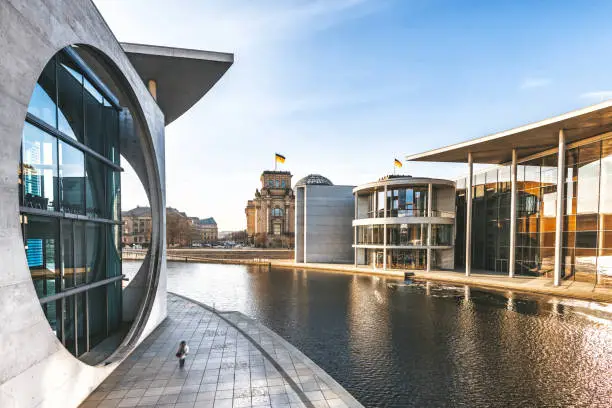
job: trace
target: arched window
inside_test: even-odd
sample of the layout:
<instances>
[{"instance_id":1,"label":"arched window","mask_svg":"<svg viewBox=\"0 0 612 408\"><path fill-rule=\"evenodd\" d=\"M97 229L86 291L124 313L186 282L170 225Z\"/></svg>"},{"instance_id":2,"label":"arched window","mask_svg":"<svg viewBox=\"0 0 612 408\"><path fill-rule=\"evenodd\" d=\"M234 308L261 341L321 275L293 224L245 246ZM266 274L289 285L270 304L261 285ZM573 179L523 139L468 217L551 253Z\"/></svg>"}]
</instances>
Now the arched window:
<instances>
[{"instance_id":1,"label":"arched window","mask_svg":"<svg viewBox=\"0 0 612 408\"><path fill-rule=\"evenodd\" d=\"M282 209L277 207L272 210L272 215L275 216L283 216L283 211Z\"/></svg>"},{"instance_id":2,"label":"arched window","mask_svg":"<svg viewBox=\"0 0 612 408\"><path fill-rule=\"evenodd\" d=\"M277 188L280 187L280 183L279 180L276 180L276 186Z\"/></svg>"},{"instance_id":3,"label":"arched window","mask_svg":"<svg viewBox=\"0 0 612 408\"><path fill-rule=\"evenodd\" d=\"M284 188L286 187L286 182L283 180L281 183L281 187Z\"/></svg>"}]
</instances>

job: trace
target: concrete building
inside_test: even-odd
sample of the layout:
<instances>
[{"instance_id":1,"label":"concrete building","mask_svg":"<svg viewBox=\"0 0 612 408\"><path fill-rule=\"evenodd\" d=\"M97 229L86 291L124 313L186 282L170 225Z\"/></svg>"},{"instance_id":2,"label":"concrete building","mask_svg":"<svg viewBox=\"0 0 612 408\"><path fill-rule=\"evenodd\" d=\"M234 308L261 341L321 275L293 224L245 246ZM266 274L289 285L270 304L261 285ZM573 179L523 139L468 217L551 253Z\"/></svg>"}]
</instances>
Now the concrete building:
<instances>
[{"instance_id":1,"label":"concrete building","mask_svg":"<svg viewBox=\"0 0 612 408\"><path fill-rule=\"evenodd\" d=\"M245 210L247 222L247 233L250 242L259 247L281 247L288 248L293 247L295 214L295 197L291 184L292 174L287 171L264 171L260 177L261 189L256 189L255 198L248 201Z\"/></svg>"},{"instance_id":2,"label":"concrete building","mask_svg":"<svg viewBox=\"0 0 612 408\"><path fill-rule=\"evenodd\" d=\"M606 101L598 104L509 130L423 153L407 156L406 160L440 162L467 162L467 177L457 180L457 212L456 267L469 275L475 269L503 272L510 276L525 275L549 277L555 286L560 285L562 280L584 281L603 286L612 286L612 101ZM497 166L477 174L473 172L473 163L493 164Z\"/></svg>"},{"instance_id":3,"label":"concrete building","mask_svg":"<svg viewBox=\"0 0 612 408\"><path fill-rule=\"evenodd\" d=\"M351 223L354 214L353 193L353 186L335 186L329 179L317 174L311 174L298 181L295 186L296 201L295 220L295 262L308 263L353 263L354 255L352 247L352 241L353 237Z\"/></svg>"},{"instance_id":4,"label":"concrete building","mask_svg":"<svg viewBox=\"0 0 612 408\"><path fill-rule=\"evenodd\" d=\"M0 0L0 229L0 257L4 267L0 279L0 351L0 407L76 407L166 316L165 193L164 127L182 115L208 91L234 62L231 54L119 43L91 1L77 0L24 2ZM121 244L122 227L120 208L120 153L135 171L147 194L152 212L151 243L141 268L122 290Z\"/></svg>"},{"instance_id":5,"label":"concrete building","mask_svg":"<svg viewBox=\"0 0 612 408\"><path fill-rule=\"evenodd\" d=\"M452 269L454 265L455 183L447 180L423 178L414 178L410 176L387 176L377 181L354 188L354 236L355 266L370 265L376 269L420 269L428 271L432 269Z\"/></svg>"}]
</instances>

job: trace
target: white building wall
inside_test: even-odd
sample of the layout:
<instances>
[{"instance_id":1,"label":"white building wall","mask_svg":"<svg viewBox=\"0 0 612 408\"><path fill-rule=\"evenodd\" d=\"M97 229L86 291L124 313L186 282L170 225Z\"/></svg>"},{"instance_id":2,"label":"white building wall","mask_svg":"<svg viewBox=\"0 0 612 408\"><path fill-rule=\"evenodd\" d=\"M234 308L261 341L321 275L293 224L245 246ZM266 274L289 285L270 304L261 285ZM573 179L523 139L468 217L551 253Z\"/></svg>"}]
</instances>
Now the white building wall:
<instances>
[{"instance_id":1,"label":"white building wall","mask_svg":"<svg viewBox=\"0 0 612 408\"><path fill-rule=\"evenodd\" d=\"M295 262L304 262L304 219L305 191L304 187L298 186L295 191L296 195L295 210L295 243L294 241L295 249Z\"/></svg>"},{"instance_id":2,"label":"white building wall","mask_svg":"<svg viewBox=\"0 0 612 408\"><path fill-rule=\"evenodd\" d=\"M354 215L354 204L352 190L353 186L333 186L309 185L305 188L305 234L304 245L305 249L304 256L306 262L323 263L354 263L354 251L352 247L353 235L352 222Z\"/></svg>"}]
</instances>

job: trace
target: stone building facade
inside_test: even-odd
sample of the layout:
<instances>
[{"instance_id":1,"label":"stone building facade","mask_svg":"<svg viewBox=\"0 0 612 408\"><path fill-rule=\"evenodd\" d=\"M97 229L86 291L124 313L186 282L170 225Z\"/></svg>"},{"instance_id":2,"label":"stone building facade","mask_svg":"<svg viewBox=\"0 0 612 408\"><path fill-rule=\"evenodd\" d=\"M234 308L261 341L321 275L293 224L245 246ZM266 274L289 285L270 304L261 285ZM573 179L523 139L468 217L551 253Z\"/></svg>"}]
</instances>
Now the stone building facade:
<instances>
[{"instance_id":1,"label":"stone building facade","mask_svg":"<svg viewBox=\"0 0 612 408\"><path fill-rule=\"evenodd\" d=\"M202 219L195 217L190 217L191 221L196 233L192 239L192 245L203 244L210 244L214 243L218 241L218 227L216 222L213 217Z\"/></svg>"},{"instance_id":2,"label":"stone building facade","mask_svg":"<svg viewBox=\"0 0 612 408\"><path fill-rule=\"evenodd\" d=\"M128 211L122 212L122 222L123 226L122 237L122 242L123 246L139 245L146 249L151 243L152 219L150 207L141 207L139 206Z\"/></svg>"},{"instance_id":3,"label":"stone building facade","mask_svg":"<svg viewBox=\"0 0 612 408\"><path fill-rule=\"evenodd\" d=\"M259 247L276 247L293 248L294 243L295 205L295 197L291 184L292 174L287 171L264 171L260 178L262 188L256 190L254 199L248 201L245 210L247 221L247 232L249 241Z\"/></svg>"}]
</instances>

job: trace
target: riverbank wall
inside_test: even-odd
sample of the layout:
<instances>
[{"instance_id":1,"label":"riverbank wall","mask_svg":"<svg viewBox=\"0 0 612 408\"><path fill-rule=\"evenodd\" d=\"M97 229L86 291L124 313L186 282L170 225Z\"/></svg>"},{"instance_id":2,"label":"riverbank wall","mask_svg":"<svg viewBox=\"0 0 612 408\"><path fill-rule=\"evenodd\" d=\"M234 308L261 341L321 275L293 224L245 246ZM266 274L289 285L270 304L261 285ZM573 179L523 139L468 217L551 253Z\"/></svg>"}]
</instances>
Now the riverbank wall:
<instances>
[{"instance_id":1,"label":"riverbank wall","mask_svg":"<svg viewBox=\"0 0 612 408\"><path fill-rule=\"evenodd\" d=\"M411 271L374 269L370 267L356 267L351 264L334 264L294 263L292 250L257 250L249 249L245 250L187 249L168 249L167 261L185 262L231 264L256 265L265 265L270 267L289 268L324 271L338 273L362 274L404 280L404 272L413 272L415 278L446 283L467 285L502 291L514 291L547 295L591 301L608 303L612 303L612 288L594 285L590 283L575 281L562 281L561 286L556 287L549 278L526 276L517 276L510 278L506 275L485 271L475 271L468 277L461 271ZM124 259L142 259L147 251L141 250L123 251Z\"/></svg>"},{"instance_id":2,"label":"riverbank wall","mask_svg":"<svg viewBox=\"0 0 612 408\"><path fill-rule=\"evenodd\" d=\"M256 265L267 264L278 261L293 261L294 254L294 250L278 249L221 249L205 248L183 249L173 249L167 249L167 261L206 263L243 264L251 264ZM147 250L142 250L124 249L122 253L123 260L142 260L146 256Z\"/></svg>"}]
</instances>

